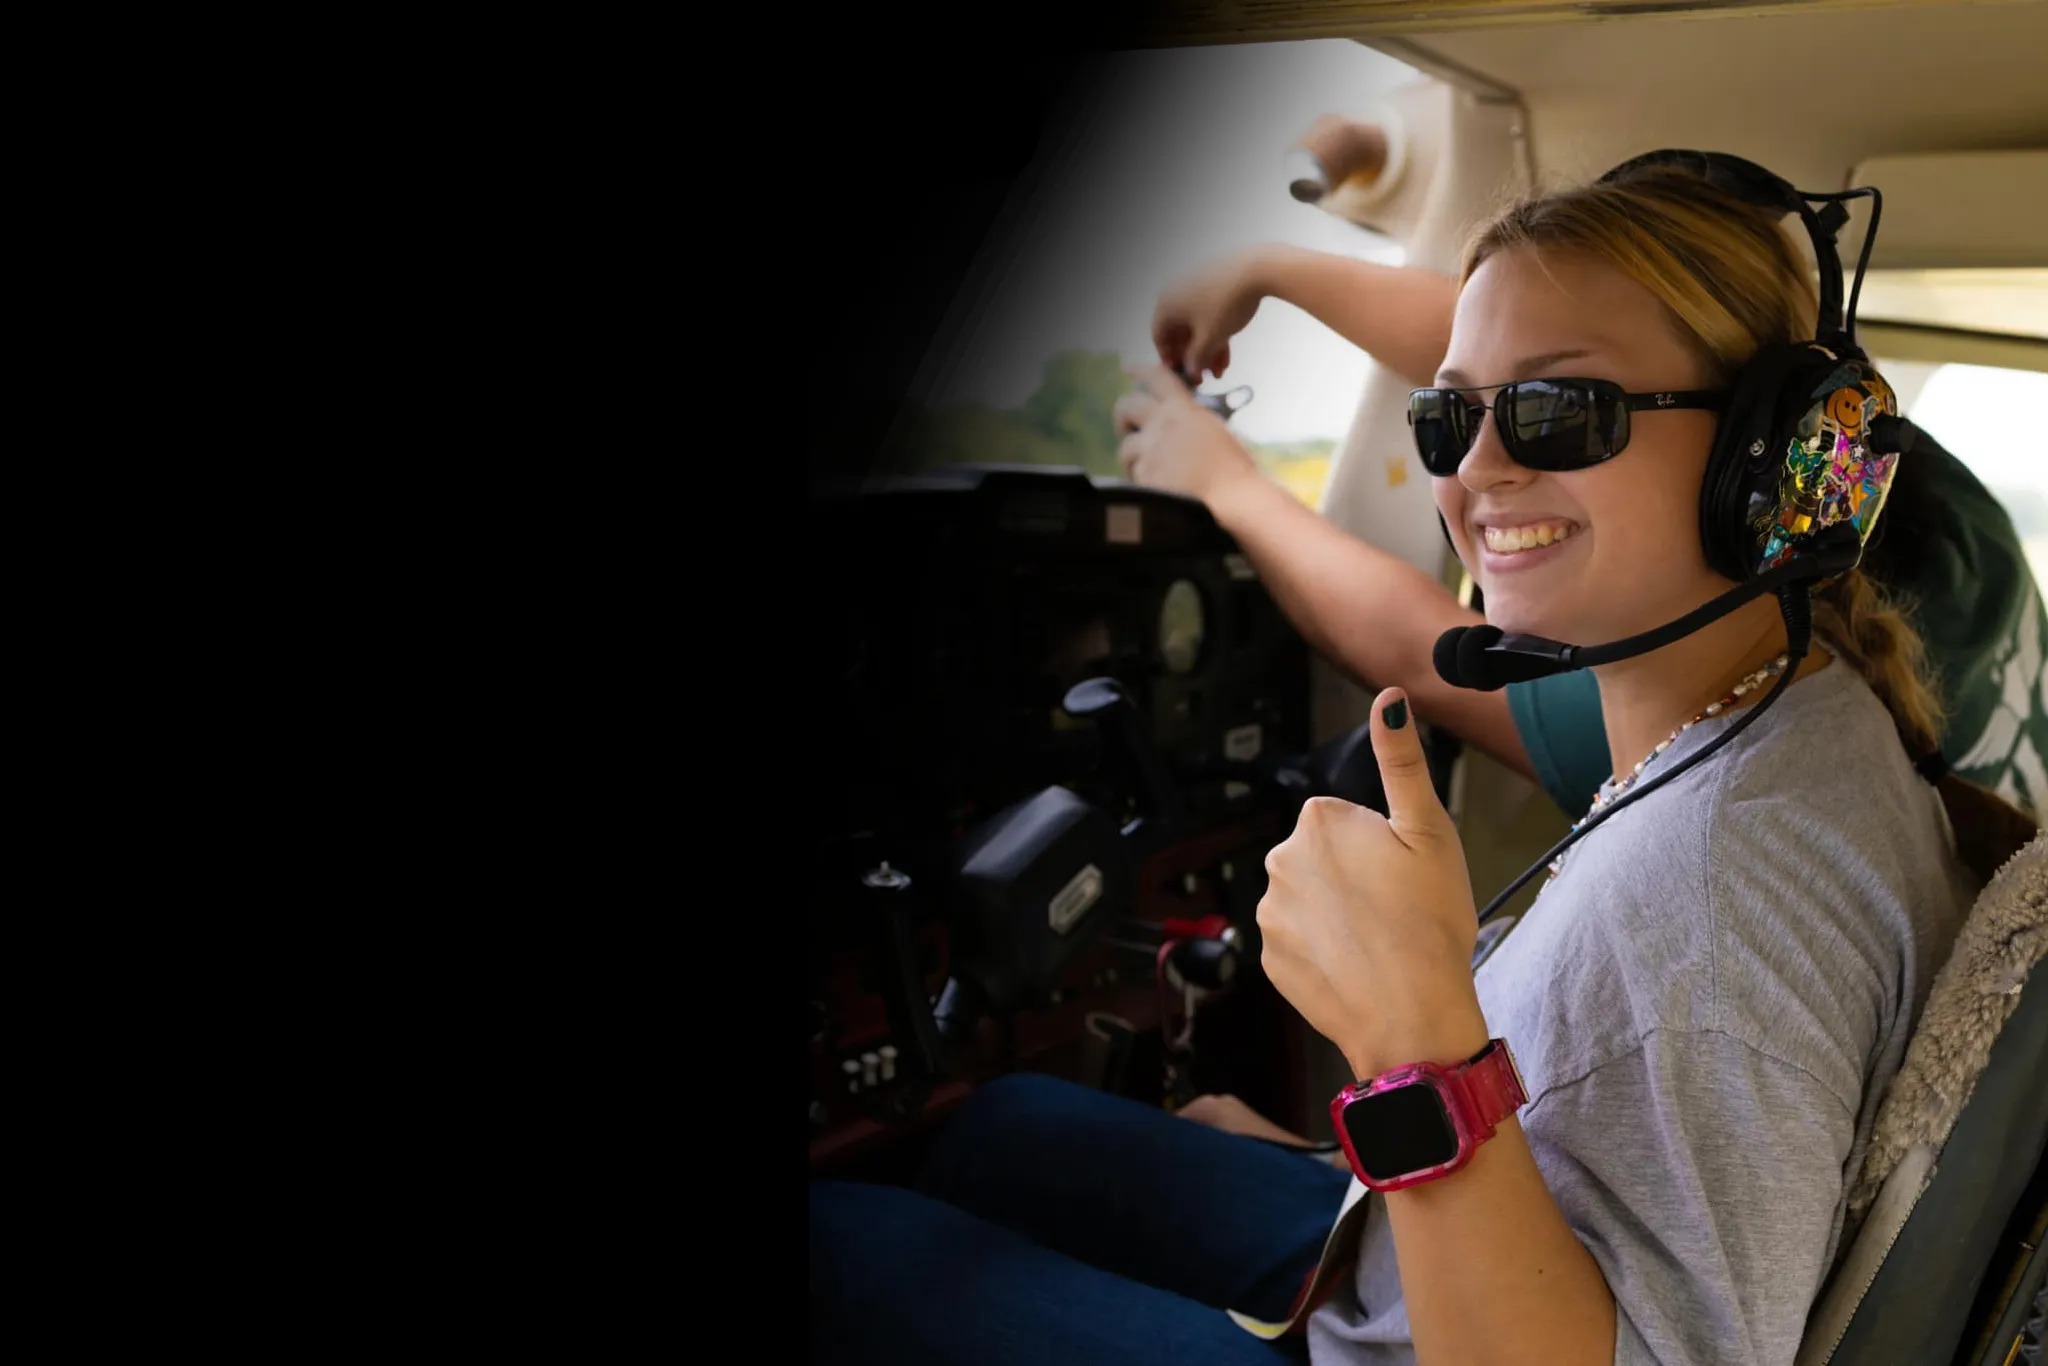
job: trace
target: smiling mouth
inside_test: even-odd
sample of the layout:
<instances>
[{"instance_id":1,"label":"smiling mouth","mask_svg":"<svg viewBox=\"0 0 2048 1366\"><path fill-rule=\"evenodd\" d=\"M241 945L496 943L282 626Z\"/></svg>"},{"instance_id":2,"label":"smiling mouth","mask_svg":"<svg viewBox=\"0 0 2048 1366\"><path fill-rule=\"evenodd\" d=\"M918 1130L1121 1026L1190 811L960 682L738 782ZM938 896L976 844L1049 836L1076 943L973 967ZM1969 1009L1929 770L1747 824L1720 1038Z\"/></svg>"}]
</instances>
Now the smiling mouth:
<instances>
[{"instance_id":1,"label":"smiling mouth","mask_svg":"<svg viewBox=\"0 0 2048 1366\"><path fill-rule=\"evenodd\" d=\"M1566 521L1548 521L1512 527L1487 526L1482 528L1484 545L1488 551L1496 554L1511 555L1548 546L1568 539L1577 531L1576 524Z\"/></svg>"}]
</instances>

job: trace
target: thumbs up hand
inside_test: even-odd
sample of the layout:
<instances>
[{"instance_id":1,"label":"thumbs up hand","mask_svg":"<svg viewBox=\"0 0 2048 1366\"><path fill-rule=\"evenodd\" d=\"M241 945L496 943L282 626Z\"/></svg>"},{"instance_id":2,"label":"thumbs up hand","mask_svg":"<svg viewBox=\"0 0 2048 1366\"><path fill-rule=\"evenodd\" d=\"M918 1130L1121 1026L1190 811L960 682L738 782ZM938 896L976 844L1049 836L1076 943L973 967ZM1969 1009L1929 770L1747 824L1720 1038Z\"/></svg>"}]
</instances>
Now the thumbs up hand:
<instances>
[{"instance_id":1,"label":"thumbs up hand","mask_svg":"<svg viewBox=\"0 0 2048 1366\"><path fill-rule=\"evenodd\" d=\"M1470 969L1477 931L1475 902L1458 832L1434 791L1415 724L1401 689L1386 689L1374 701L1370 735L1386 793L1389 817L1333 798L1315 797L1304 806L1293 833L1267 854L1268 889L1258 908L1263 969L1278 990L1314 1028L1344 1052L1360 1080L1412 1062L1459 1063L1479 1051L1489 1039Z\"/></svg>"}]
</instances>

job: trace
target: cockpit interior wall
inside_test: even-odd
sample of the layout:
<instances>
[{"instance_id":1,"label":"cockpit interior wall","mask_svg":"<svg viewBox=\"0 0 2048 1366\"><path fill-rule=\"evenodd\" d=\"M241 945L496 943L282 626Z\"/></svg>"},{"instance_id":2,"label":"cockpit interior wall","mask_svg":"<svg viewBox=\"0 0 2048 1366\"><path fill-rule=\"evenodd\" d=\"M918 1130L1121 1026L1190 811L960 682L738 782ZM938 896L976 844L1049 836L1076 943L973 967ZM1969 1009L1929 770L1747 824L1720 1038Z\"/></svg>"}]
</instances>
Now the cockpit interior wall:
<instances>
[{"instance_id":1,"label":"cockpit interior wall","mask_svg":"<svg viewBox=\"0 0 2048 1366\"><path fill-rule=\"evenodd\" d=\"M1376 42L1416 35L1484 33L1516 34L1564 25L1582 32L1598 27L1649 21L1689 21L1746 20L1792 13L1806 15L1865 12L1906 7L1916 0L1664 0L1652 5L1640 0L1436 0L1432 3L1413 3L1408 0L1266 0L1258 5L1195 3L1155 6L1122 35L1127 46L1167 47L1344 38ZM1919 7L1955 7L1950 0L1918 0ZM2031 4L2036 0L1980 0L1988 4Z\"/></svg>"},{"instance_id":2,"label":"cockpit interior wall","mask_svg":"<svg viewBox=\"0 0 2048 1366\"><path fill-rule=\"evenodd\" d=\"M2048 8L2034 0L1980 4L1865 4L1637 15L1587 23L1357 35L1370 45L1448 81L1513 92L1527 110L1534 163L1539 180L1588 178L1634 154L1662 146L1703 146L1759 160L1803 188L1844 188L1852 168L1867 157L1960 149L1984 150L2048 146L2048 84L2039 80L2039 54L2048 48ZM1884 269L1888 227L1871 266Z\"/></svg>"},{"instance_id":3,"label":"cockpit interior wall","mask_svg":"<svg viewBox=\"0 0 2048 1366\"><path fill-rule=\"evenodd\" d=\"M2025 148L1880 154L1863 159L1852 171L1849 184L1879 186L1884 197L1882 231L1872 250L1873 270L2040 269L2048 264L2048 111L2044 111L2037 145ZM1857 213L1842 232L1842 254L1847 261L1860 249L1869 216ZM2035 333L2048 333L2048 318L2036 318Z\"/></svg>"}]
</instances>

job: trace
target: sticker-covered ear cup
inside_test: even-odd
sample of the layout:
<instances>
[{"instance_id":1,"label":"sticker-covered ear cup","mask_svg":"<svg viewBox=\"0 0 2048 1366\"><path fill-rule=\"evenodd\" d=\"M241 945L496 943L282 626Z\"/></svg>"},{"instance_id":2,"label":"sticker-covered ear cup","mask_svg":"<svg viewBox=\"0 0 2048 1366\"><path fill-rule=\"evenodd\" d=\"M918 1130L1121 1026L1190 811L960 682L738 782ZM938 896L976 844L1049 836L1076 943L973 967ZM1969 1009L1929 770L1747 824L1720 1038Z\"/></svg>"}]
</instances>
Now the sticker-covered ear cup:
<instances>
[{"instance_id":1,"label":"sticker-covered ear cup","mask_svg":"<svg viewBox=\"0 0 2048 1366\"><path fill-rule=\"evenodd\" d=\"M1855 525L1859 545L1867 544L1889 499L1898 463L1895 451L1872 448L1872 428L1879 417L1897 417L1896 394L1873 366L1860 356L1837 357L1816 343L1766 349L1736 382L1728 418L1717 438L1702 489L1702 538L1710 566L1739 583L1780 564L1811 537L1842 521Z\"/></svg>"},{"instance_id":2,"label":"sticker-covered ear cup","mask_svg":"<svg viewBox=\"0 0 2048 1366\"><path fill-rule=\"evenodd\" d=\"M1739 583L1754 575L1759 551L1749 530L1750 502L1759 491L1771 497L1791 434L1787 424L1797 420L1809 404L1809 393L1839 362L1808 342L1765 347L1744 368L1733 384L1702 485L1701 536L1709 566L1725 577Z\"/></svg>"}]
</instances>

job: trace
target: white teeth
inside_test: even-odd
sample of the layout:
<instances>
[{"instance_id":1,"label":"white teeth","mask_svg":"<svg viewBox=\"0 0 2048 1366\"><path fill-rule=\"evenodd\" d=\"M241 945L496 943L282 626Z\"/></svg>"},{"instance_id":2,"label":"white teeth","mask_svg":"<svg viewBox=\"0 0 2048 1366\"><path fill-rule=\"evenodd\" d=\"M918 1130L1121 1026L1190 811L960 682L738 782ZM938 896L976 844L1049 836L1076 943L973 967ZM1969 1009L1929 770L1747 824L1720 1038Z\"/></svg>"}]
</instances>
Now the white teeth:
<instances>
[{"instance_id":1,"label":"white teeth","mask_svg":"<svg viewBox=\"0 0 2048 1366\"><path fill-rule=\"evenodd\" d=\"M1568 539L1574 532L1571 523L1544 523L1528 526L1505 528L1489 526L1483 529L1486 548L1497 553L1512 554L1548 545Z\"/></svg>"}]
</instances>

